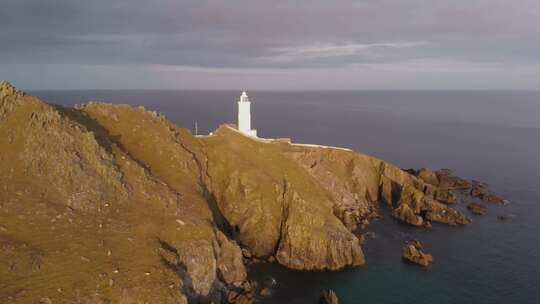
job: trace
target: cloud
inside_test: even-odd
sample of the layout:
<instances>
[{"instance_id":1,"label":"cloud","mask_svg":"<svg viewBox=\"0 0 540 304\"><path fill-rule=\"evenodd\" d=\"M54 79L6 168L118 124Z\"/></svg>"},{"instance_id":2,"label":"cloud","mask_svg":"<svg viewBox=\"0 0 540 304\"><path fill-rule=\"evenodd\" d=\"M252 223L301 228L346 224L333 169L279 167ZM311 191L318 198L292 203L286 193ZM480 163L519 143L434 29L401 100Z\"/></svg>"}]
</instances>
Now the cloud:
<instances>
[{"instance_id":1,"label":"cloud","mask_svg":"<svg viewBox=\"0 0 540 304\"><path fill-rule=\"evenodd\" d=\"M285 47L273 48L268 51L273 55L256 58L261 61L276 62L289 62L321 58L338 57L359 55L363 55L366 57L381 57L377 53L373 53L374 50L381 50L409 48L429 45L429 42L386 42L382 43L361 44L359 43L341 44L323 44L309 45L290 47Z\"/></svg>"},{"instance_id":2,"label":"cloud","mask_svg":"<svg viewBox=\"0 0 540 304\"><path fill-rule=\"evenodd\" d=\"M7 79L23 89L201 89L238 90L244 88L252 90L318 90L325 89L348 90L371 89L386 90L421 89L440 89L444 90L463 89L537 89L540 78L540 66L532 66L527 64L492 62L472 62L449 59L411 60L393 63L366 63L337 67L333 66L286 69L279 67L244 67L240 68L228 67L213 68L196 66L141 64L92 65L68 64L43 64L37 70L34 64L5 64L0 71L0 79ZM59 75L76 75L76 77L59 77Z\"/></svg>"},{"instance_id":3,"label":"cloud","mask_svg":"<svg viewBox=\"0 0 540 304\"><path fill-rule=\"evenodd\" d=\"M84 1L62 0L3 0L0 15L0 77L10 79L8 70L19 75L31 65L42 77L28 77L28 85L32 87L54 86L58 83L71 83L72 73L95 75L105 70L126 71L122 79L108 78L112 85L127 86L130 80L142 87L160 85L154 81L148 82L128 71L138 71L141 66L151 68L153 75L219 74L237 78L238 82L247 81L245 75L252 72L255 80L261 75L287 74L290 82L295 74L299 81L317 88L336 88L336 84L328 80L328 73L347 74L354 79L341 81L354 86L359 69L372 72L371 77L381 77L377 81L384 82L394 78L392 73L408 73L419 78L407 83L424 83L427 89L433 86L433 70L441 71L439 77L450 84L477 83L474 73L488 68L517 87L524 80L515 72L512 80L500 66L510 66L523 72L540 67L540 26L540 1L532 0L479 0L427 1L423 0L331 1L323 0L271 1L230 0L226 2L215 0L162 0L155 2L143 0L102 0ZM282 83L278 76L264 77L259 85L273 87ZM457 82L451 79L452 69L466 80ZM84 77L91 88L101 80ZM66 73L53 73L52 64ZM539 78L526 81L529 86ZM216 88L220 83L212 82ZM158 77L164 83L172 84Z\"/></svg>"}]
</instances>

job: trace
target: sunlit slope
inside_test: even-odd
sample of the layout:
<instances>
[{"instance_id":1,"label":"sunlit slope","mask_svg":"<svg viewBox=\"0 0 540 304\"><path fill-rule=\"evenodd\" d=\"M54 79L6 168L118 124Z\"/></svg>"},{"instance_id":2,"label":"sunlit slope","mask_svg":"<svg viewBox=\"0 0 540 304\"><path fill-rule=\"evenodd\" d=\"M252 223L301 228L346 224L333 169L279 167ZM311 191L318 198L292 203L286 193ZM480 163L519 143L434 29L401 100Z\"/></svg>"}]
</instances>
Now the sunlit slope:
<instances>
[{"instance_id":1,"label":"sunlit slope","mask_svg":"<svg viewBox=\"0 0 540 304\"><path fill-rule=\"evenodd\" d=\"M208 296L217 277L216 262L219 258L222 242L218 244L210 212L198 203L205 200L194 192L179 191L162 180L140 160L132 156L137 154L128 150L102 126L80 110L48 105L15 89L4 82L0 87L0 187L0 302L12 301L26 303L49 299L55 303L70 303L94 299L117 302L132 299L150 302L175 303L184 301L184 282L174 268L183 264L190 278L189 293ZM186 187L198 184L196 178L185 178Z\"/></svg>"}]
</instances>

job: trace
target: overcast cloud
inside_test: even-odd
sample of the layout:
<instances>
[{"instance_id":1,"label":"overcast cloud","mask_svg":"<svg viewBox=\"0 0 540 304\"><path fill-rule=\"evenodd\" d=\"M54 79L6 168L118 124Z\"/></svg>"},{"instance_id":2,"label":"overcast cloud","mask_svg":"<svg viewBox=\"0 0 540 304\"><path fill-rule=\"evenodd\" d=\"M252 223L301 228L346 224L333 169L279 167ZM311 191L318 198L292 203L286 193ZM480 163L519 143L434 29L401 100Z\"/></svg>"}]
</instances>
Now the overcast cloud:
<instances>
[{"instance_id":1,"label":"overcast cloud","mask_svg":"<svg viewBox=\"0 0 540 304\"><path fill-rule=\"evenodd\" d=\"M540 82L540 0L393 0L333 1L323 0L273 1L137 0L2 0L0 7L0 77L26 89L124 88L171 89L521 89L538 89Z\"/></svg>"}]
</instances>

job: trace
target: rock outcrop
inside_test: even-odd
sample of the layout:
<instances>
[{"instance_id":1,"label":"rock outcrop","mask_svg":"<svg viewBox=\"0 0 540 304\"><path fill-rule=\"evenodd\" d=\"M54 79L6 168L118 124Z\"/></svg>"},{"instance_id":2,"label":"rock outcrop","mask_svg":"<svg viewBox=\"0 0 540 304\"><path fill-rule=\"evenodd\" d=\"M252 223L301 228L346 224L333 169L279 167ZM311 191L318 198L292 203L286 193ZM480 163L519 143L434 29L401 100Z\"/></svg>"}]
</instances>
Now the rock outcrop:
<instances>
[{"instance_id":1,"label":"rock outcrop","mask_svg":"<svg viewBox=\"0 0 540 304\"><path fill-rule=\"evenodd\" d=\"M421 226L425 220L453 225L463 225L471 223L469 219L459 212L436 200L410 185L407 186L403 187L397 207L393 212L393 216L403 221L416 226Z\"/></svg>"},{"instance_id":2,"label":"rock outcrop","mask_svg":"<svg viewBox=\"0 0 540 304\"><path fill-rule=\"evenodd\" d=\"M472 202L467 205L467 210L468 208L471 212L472 213L476 215L484 215L486 212L486 207L482 205L477 203Z\"/></svg>"},{"instance_id":3,"label":"rock outcrop","mask_svg":"<svg viewBox=\"0 0 540 304\"><path fill-rule=\"evenodd\" d=\"M219 245L217 257L217 267L219 271L219 274L225 283L238 286L247 279L247 275L243 259L242 251L238 245L227 238L221 231L217 231L217 240Z\"/></svg>"},{"instance_id":4,"label":"rock outcrop","mask_svg":"<svg viewBox=\"0 0 540 304\"><path fill-rule=\"evenodd\" d=\"M423 247L421 243L417 240L410 240L404 245L402 256L404 260L417 264L424 267L428 267L433 261L433 257L429 254L422 252Z\"/></svg>"},{"instance_id":5,"label":"rock outcrop","mask_svg":"<svg viewBox=\"0 0 540 304\"><path fill-rule=\"evenodd\" d=\"M325 290L321 296L320 304L338 304L339 302L339 300L336 294L333 290Z\"/></svg>"},{"instance_id":6,"label":"rock outcrop","mask_svg":"<svg viewBox=\"0 0 540 304\"><path fill-rule=\"evenodd\" d=\"M489 192L489 191L483 184L479 183L475 183L470 191L470 195L483 201L484 202L496 204L504 204L505 202L504 198L502 197Z\"/></svg>"}]
</instances>

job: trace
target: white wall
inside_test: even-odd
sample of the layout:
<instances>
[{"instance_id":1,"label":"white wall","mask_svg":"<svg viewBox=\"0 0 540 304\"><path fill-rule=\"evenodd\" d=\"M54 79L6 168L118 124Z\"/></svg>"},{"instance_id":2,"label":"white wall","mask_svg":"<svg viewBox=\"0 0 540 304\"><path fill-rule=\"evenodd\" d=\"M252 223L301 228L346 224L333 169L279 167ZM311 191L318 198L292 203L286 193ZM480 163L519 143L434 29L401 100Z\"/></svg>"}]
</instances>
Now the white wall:
<instances>
[{"instance_id":1,"label":"white wall","mask_svg":"<svg viewBox=\"0 0 540 304\"><path fill-rule=\"evenodd\" d=\"M246 134L250 134L251 132L251 125L250 104L251 104L249 101L239 102L238 103L238 130Z\"/></svg>"}]
</instances>

